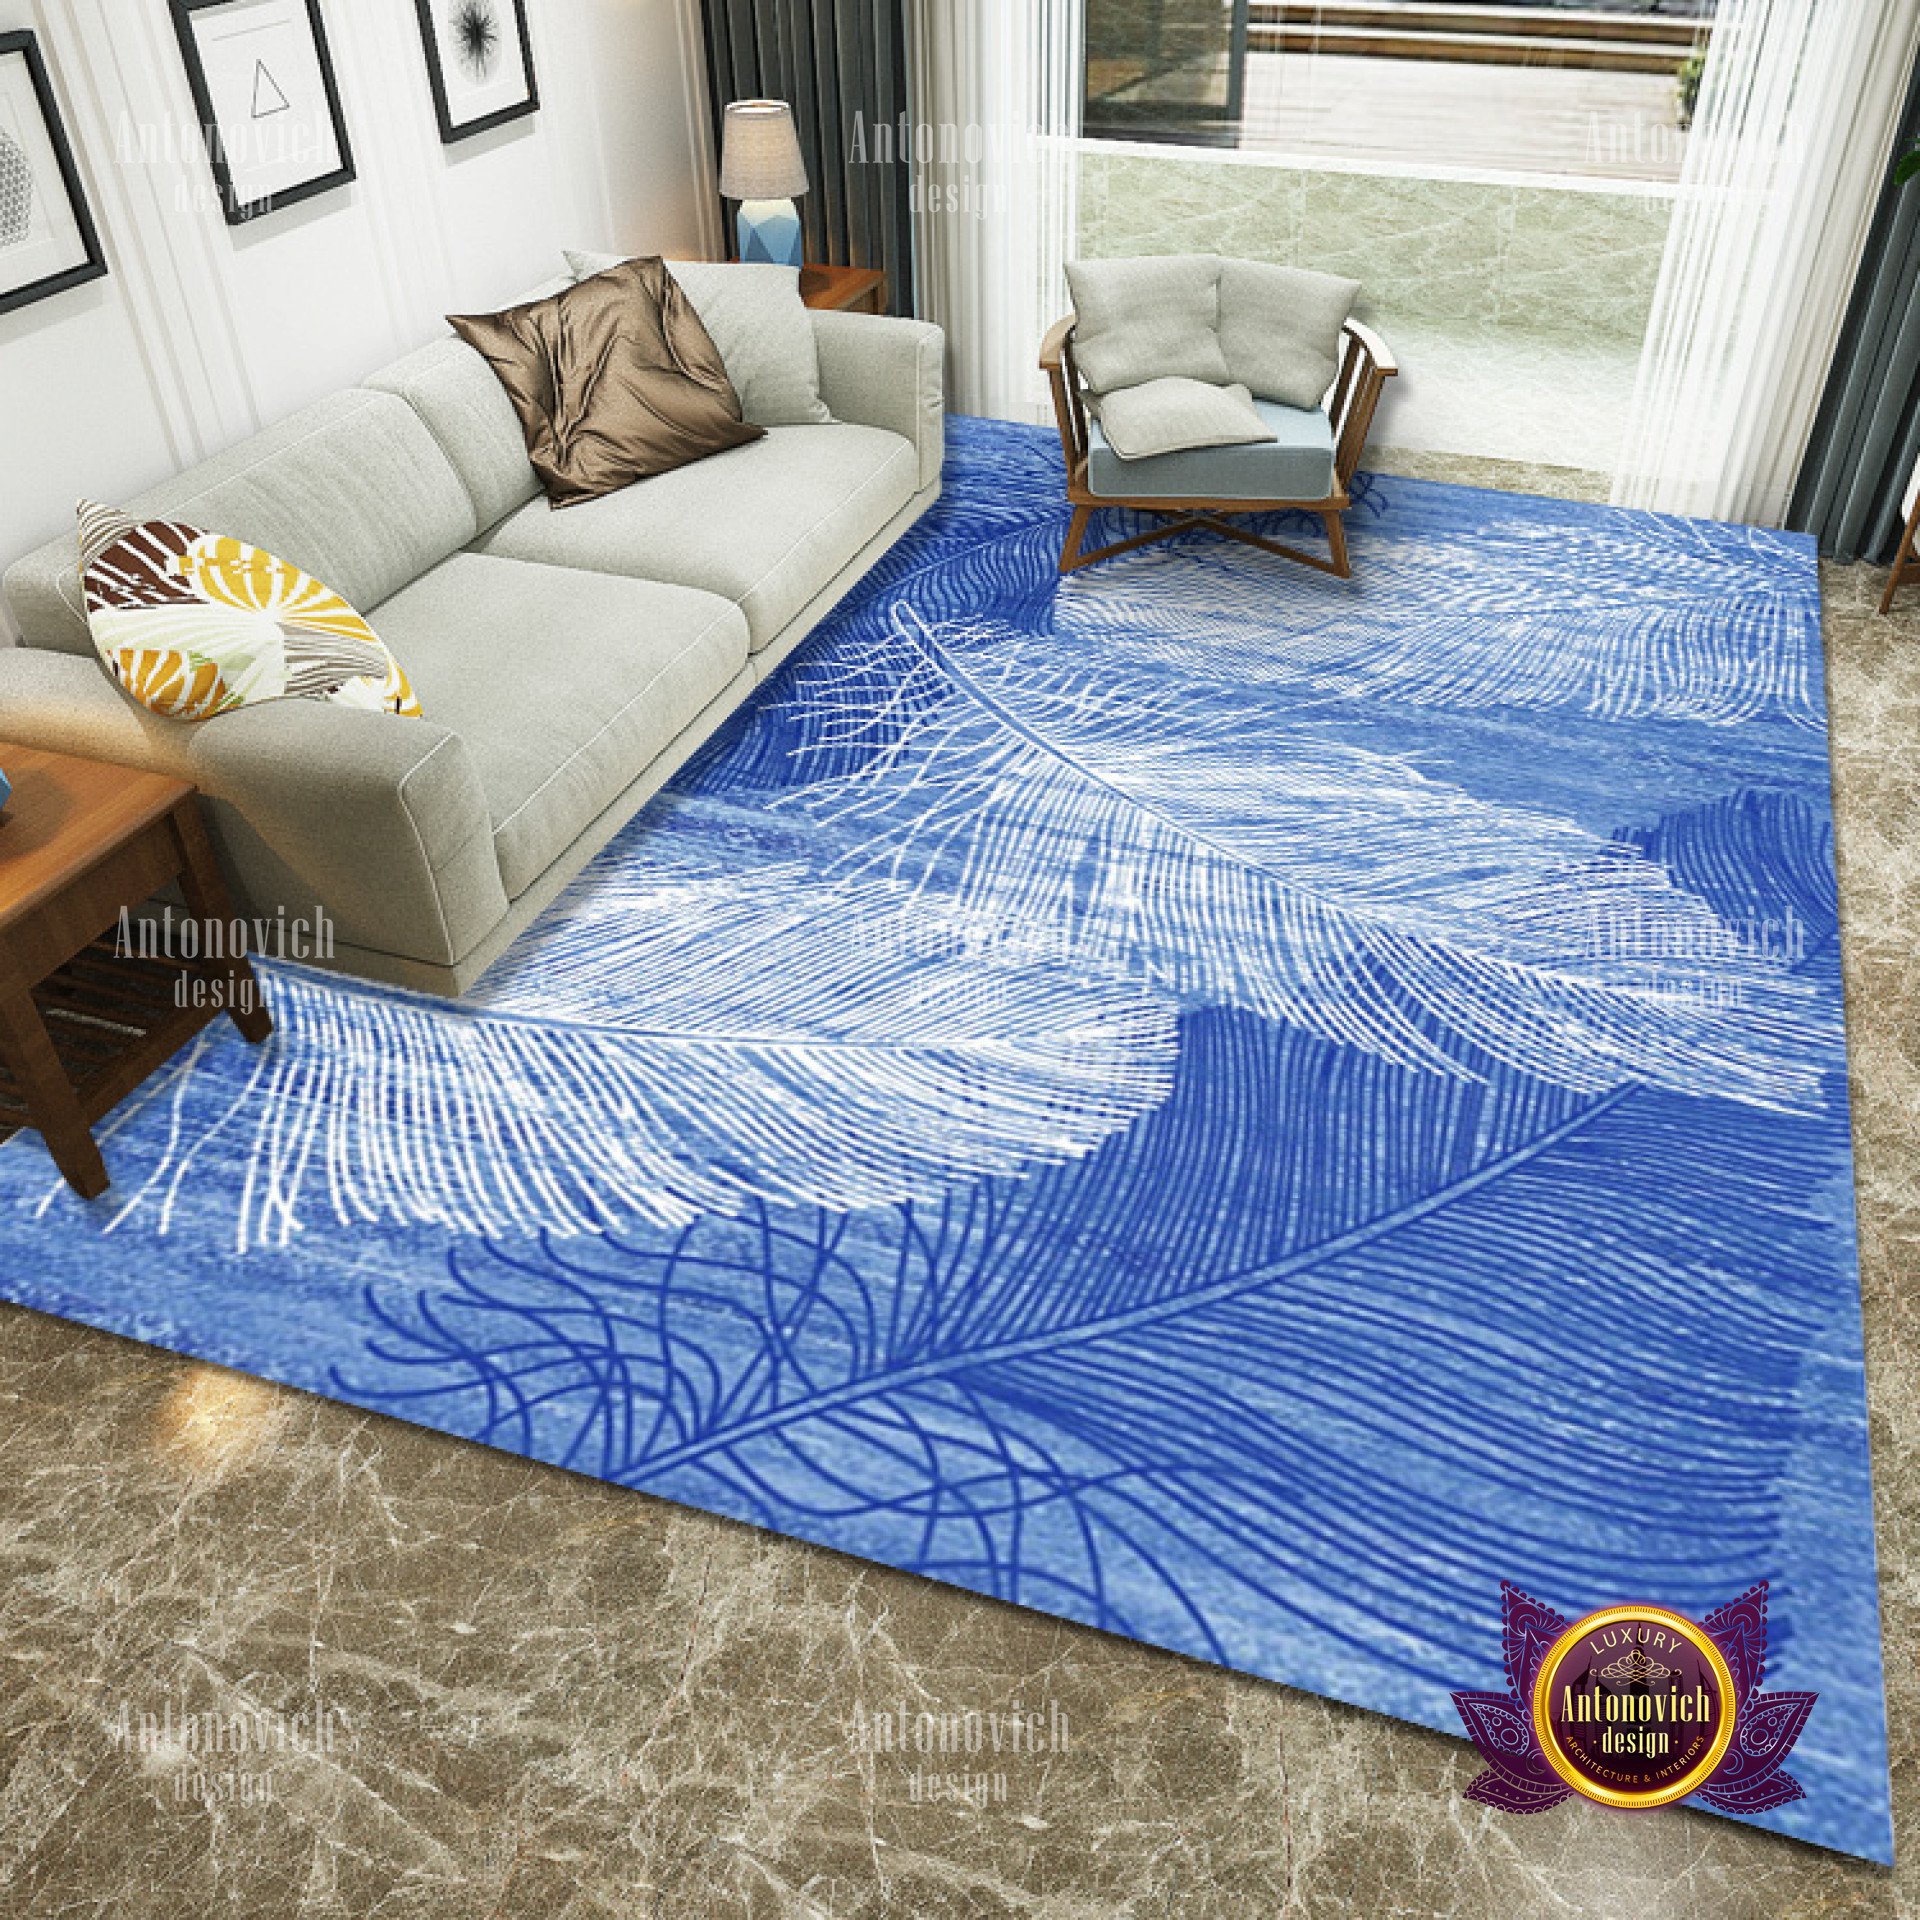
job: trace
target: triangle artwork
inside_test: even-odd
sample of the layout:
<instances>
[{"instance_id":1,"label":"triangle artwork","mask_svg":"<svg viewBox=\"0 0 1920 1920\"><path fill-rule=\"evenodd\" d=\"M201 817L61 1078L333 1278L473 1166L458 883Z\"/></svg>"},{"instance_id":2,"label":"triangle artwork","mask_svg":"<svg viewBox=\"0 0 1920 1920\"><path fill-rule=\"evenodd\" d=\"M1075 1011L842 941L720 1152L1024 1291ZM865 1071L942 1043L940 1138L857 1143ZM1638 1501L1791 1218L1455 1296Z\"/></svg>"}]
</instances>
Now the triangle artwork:
<instances>
[{"instance_id":1,"label":"triangle artwork","mask_svg":"<svg viewBox=\"0 0 1920 1920\"><path fill-rule=\"evenodd\" d=\"M262 61L256 60L251 111L251 117L256 120L289 110L290 103L274 77Z\"/></svg>"}]
</instances>

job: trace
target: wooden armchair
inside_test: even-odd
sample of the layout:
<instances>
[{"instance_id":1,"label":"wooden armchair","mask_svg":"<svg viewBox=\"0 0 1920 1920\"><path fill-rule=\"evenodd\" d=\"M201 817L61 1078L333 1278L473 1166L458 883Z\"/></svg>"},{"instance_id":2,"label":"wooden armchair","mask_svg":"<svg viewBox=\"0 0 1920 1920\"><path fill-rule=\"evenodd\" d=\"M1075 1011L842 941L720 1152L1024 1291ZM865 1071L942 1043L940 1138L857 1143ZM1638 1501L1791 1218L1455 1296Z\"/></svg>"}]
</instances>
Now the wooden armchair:
<instances>
[{"instance_id":1,"label":"wooden armchair","mask_svg":"<svg viewBox=\"0 0 1920 1920\"><path fill-rule=\"evenodd\" d=\"M1326 410L1334 444L1329 491L1314 499L1096 493L1089 484L1089 426L1082 382L1073 358L1074 315L1070 314L1051 329L1042 345L1040 364L1049 377L1067 471L1067 493L1074 510L1059 566L1063 573L1170 536L1199 524L1240 541L1344 578L1351 576L1342 516L1351 503L1349 491L1384 383L1399 371L1391 353L1374 332L1350 318L1344 325L1340 365ZM1221 516L1266 513L1288 509L1318 514L1326 529L1329 552L1325 558L1268 538ZM1174 516L1166 523L1087 552L1081 547L1093 512L1104 506Z\"/></svg>"}]
</instances>

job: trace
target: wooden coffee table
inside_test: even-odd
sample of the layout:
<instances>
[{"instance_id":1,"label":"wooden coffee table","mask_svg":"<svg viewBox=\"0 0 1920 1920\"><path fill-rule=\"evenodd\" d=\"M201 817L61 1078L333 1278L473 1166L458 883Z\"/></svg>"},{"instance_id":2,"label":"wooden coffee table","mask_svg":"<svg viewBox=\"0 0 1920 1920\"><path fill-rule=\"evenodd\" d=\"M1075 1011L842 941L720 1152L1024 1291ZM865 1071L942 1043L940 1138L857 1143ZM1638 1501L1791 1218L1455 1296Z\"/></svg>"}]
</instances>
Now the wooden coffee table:
<instances>
[{"instance_id":1,"label":"wooden coffee table","mask_svg":"<svg viewBox=\"0 0 1920 1920\"><path fill-rule=\"evenodd\" d=\"M258 1043L272 1031L256 977L244 952L225 958L142 957L123 951L119 921L175 881L196 929L231 928L235 914L190 784L111 764L0 743L0 765L14 786L0 819L0 1126L38 1129L58 1167L74 1190L91 1199L106 1191L110 1180L91 1127L204 1028L228 1013L247 1040Z\"/></svg>"}]
</instances>

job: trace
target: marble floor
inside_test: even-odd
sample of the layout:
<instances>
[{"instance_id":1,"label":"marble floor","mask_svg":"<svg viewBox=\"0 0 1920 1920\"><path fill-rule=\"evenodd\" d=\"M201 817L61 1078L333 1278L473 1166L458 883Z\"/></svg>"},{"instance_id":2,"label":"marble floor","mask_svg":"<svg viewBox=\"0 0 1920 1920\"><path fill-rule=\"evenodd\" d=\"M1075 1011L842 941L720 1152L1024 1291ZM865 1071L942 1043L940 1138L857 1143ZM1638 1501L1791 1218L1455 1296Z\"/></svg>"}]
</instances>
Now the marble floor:
<instances>
[{"instance_id":1,"label":"marble floor","mask_svg":"<svg viewBox=\"0 0 1920 1920\"><path fill-rule=\"evenodd\" d=\"M1892 1873L1683 1810L1630 1820L1579 1802L1529 1821L1479 1810L1459 1797L1478 1764L1464 1744L11 1308L0 1310L0 1905L11 1920L593 1920L722 1916L1035 1916L1037 1920L1302 1916L1767 1920L1920 1914L1915 1638L1920 1621L1920 1428L1914 1374L1920 1234L1920 591L1881 621L1876 569L1842 568L1826 581L1871 1387L1901 1863ZM890 1735L924 1711L1030 1725L1036 1734L1000 1757L948 1759L898 1751ZM1442 477L1591 495L1597 475L1417 456L1389 464Z\"/></svg>"}]
</instances>

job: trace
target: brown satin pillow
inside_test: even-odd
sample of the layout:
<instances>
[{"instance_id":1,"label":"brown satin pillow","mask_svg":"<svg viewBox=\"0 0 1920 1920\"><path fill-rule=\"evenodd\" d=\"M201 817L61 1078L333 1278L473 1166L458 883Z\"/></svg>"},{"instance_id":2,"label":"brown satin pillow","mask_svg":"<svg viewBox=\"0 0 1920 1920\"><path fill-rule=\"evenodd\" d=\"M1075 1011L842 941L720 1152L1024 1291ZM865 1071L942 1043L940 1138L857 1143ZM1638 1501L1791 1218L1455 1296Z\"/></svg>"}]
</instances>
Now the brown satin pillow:
<instances>
[{"instance_id":1,"label":"brown satin pillow","mask_svg":"<svg viewBox=\"0 0 1920 1920\"><path fill-rule=\"evenodd\" d=\"M453 328L491 363L519 415L533 466L555 507L575 504L763 436L765 430L743 421L740 402L709 334L660 258L634 259L543 300L491 315L448 317Z\"/></svg>"}]
</instances>

